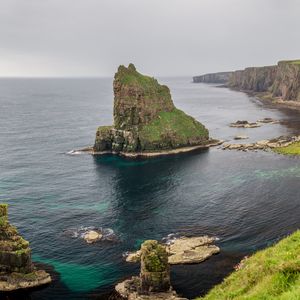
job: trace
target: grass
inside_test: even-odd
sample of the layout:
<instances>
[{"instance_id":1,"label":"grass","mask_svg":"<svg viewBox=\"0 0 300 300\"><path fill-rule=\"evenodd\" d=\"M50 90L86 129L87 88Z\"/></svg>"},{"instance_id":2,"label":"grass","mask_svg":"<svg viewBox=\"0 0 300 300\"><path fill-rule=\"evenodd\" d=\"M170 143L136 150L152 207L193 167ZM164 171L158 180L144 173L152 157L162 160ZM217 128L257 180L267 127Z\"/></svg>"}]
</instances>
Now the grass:
<instances>
[{"instance_id":1,"label":"grass","mask_svg":"<svg viewBox=\"0 0 300 300\"><path fill-rule=\"evenodd\" d=\"M286 155L300 155L300 142L296 142L288 146L284 147L279 147L274 149L275 152Z\"/></svg>"},{"instance_id":2,"label":"grass","mask_svg":"<svg viewBox=\"0 0 300 300\"><path fill-rule=\"evenodd\" d=\"M123 85L135 86L143 89L146 94L146 96L148 91L156 91L160 96L169 97L170 97L170 92L167 86L163 85L160 85L156 79L152 77L141 74L138 72L133 64L129 64L128 68L122 65L118 68L118 71L115 76L115 79L119 80Z\"/></svg>"},{"instance_id":3,"label":"grass","mask_svg":"<svg viewBox=\"0 0 300 300\"><path fill-rule=\"evenodd\" d=\"M300 300L300 231L298 231L273 246L258 252L246 260L243 267L238 271L234 272L219 285L215 287L204 297L197 298L197 300L260 300Z\"/></svg>"},{"instance_id":4,"label":"grass","mask_svg":"<svg viewBox=\"0 0 300 300\"><path fill-rule=\"evenodd\" d=\"M284 63L293 64L300 65L300 60L285 60L280 62Z\"/></svg>"},{"instance_id":5,"label":"grass","mask_svg":"<svg viewBox=\"0 0 300 300\"><path fill-rule=\"evenodd\" d=\"M158 117L148 124L142 127L139 133L141 144L145 143L149 144L159 142L161 141L166 143L166 146L171 139L176 144L171 146L177 146L186 145L188 141L195 140L193 139L201 137L204 139L208 139L208 132L206 128L200 123L196 121L193 117L186 115L182 110L175 109L170 112L161 112Z\"/></svg>"}]
</instances>

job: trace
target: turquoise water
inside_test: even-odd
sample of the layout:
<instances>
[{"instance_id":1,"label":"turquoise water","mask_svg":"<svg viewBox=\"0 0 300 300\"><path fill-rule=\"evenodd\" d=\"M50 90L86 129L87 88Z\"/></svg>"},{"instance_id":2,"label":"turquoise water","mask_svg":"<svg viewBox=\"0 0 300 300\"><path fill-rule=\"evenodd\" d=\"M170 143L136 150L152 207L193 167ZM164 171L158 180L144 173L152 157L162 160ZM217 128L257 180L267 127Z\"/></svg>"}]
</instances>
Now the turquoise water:
<instances>
[{"instance_id":1,"label":"turquoise water","mask_svg":"<svg viewBox=\"0 0 300 300\"><path fill-rule=\"evenodd\" d=\"M97 126L112 123L112 79L0 79L0 201L9 203L10 220L31 244L34 261L46 264L53 274L54 283L47 288L16 296L19 299L95 299L95 294L104 299L118 281L138 272L138 266L125 264L122 256L123 252L137 249L145 239L161 239L171 233L180 233L192 235L210 234L218 237L222 253L199 265L172 267L172 283L177 291L187 297L193 297L206 292L214 284L221 281L243 255L268 245L299 227L300 199L299 179L300 173L300 161L296 158L288 157L266 152L244 152L226 151L216 148L195 153L145 160L131 160L113 156L93 157L89 155L68 155L68 151L92 144ZM231 140L238 134L248 134L251 141L299 132L299 114L286 110L280 111L271 107L262 106L259 101L241 93L206 85L190 83L190 78L163 78L162 81L170 86L176 105L206 124L213 137ZM87 245L76 233L89 226L113 229L116 239L91 245ZM267 125L255 129L242 129L230 128L228 124L239 119L254 121L266 117L282 120L281 124Z\"/></svg>"}]
</instances>

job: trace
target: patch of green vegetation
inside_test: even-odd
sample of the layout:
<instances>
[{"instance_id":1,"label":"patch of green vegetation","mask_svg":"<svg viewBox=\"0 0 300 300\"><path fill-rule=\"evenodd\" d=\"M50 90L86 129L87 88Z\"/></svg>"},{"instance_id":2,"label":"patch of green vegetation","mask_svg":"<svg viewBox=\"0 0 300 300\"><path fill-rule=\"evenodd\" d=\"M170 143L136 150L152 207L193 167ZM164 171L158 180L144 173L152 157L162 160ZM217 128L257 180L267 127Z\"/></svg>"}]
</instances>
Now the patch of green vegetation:
<instances>
[{"instance_id":1,"label":"patch of green vegetation","mask_svg":"<svg viewBox=\"0 0 300 300\"><path fill-rule=\"evenodd\" d=\"M197 299L212 300L269 300L296 300L300 299L300 231L297 231L277 244L264 250L258 252L244 261L243 267L239 270L233 273L228 277L219 285L215 287L205 296Z\"/></svg>"},{"instance_id":2,"label":"patch of green vegetation","mask_svg":"<svg viewBox=\"0 0 300 300\"><path fill-rule=\"evenodd\" d=\"M143 144L153 144L162 142L166 141L166 146L171 146L175 147L178 146L186 145L190 142L196 139L203 138L203 141L208 139L208 131L202 124L197 121L192 117L187 115L182 111L175 108L172 112L163 112L159 113L159 116L148 124L143 126L139 133L139 138L143 149ZM171 140L173 145L167 145Z\"/></svg>"},{"instance_id":3,"label":"patch of green vegetation","mask_svg":"<svg viewBox=\"0 0 300 300\"><path fill-rule=\"evenodd\" d=\"M168 267L168 256L165 247L158 243L157 241L153 240L148 240L143 243L141 247L142 255L142 260L146 271L151 272L161 272L165 271Z\"/></svg>"},{"instance_id":4,"label":"patch of green vegetation","mask_svg":"<svg viewBox=\"0 0 300 300\"><path fill-rule=\"evenodd\" d=\"M8 212L8 204L0 204L0 217L2 217L7 216Z\"/></svg>"},{"instance_id":5,"label":"patch of green vegetation","mask_svg":"<svg viewBox=\"0 0 300 300\"><path fill-rule=\"evenodd\" d=\"M274 148L274 151L281 154L288 155L300 155L300 142L296 142L288 146L284 147L280 147Z\"/></svg>"},{"instance_id":6,"label":"patch of green vegetation","mask_svg":"<svg viewBox=\"0 0 300 300\"><path fill-rule=\"evenodd\" d=\"M281 61L278 63L282 63L293 64L300 65L300 60L287 60L285 61Z\"/></svg>"},{"instance_id":7,"label":"patch of green vegetation","mask_svg":"<svg viewBox=\"0 0 300 300\"><path fill-rule=\"evenodd\" d=\"M166 97L170 97L170 92L167 86L161 85L158 82L155 78L141 74L138 72L133 64L129 64L128 68L122 65L118 68L118 71L115 76L115 79L120 81L123 84L127 85L134 86L144 89L145 92L150 91L155 91L159 96Z\"/></svg>"}]
</instances>

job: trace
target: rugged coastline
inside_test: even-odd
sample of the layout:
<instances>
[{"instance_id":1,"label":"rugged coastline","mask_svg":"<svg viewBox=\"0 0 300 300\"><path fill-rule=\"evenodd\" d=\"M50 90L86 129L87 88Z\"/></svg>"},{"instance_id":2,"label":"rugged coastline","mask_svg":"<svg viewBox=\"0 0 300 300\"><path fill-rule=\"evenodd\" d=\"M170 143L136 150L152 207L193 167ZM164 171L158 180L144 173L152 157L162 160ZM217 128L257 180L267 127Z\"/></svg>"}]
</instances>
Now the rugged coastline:
<instances>
[{"instance_id":1,"label":"rugged coastline","mask_svg":"<svg viewBox=\"0 0 300 300\"><path fill-rule=\"evenodd\" d=\"M229 72L224 83L226 87L236 90L248 93L257 97L264 101L270 102L276 105L280 105L286 107L299 110L300 108L300 60L288 60L284 61L279 61L277 65L258 67L250 67L243 70L238 70L233 72ZM200 81L194 81L194 82L217 83L215 79L222 75L224 72L214 73L207 77L203 75L206 80Z\"/></svg>"}]
</instances>

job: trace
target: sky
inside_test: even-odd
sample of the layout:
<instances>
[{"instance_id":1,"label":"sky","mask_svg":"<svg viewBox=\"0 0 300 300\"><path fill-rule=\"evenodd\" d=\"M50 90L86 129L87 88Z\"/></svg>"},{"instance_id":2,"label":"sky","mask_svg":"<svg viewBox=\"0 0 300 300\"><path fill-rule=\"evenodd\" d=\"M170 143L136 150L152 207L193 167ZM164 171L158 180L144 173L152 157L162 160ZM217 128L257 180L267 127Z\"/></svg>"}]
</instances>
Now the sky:
<instances>
[{"instance_id":1,"label":"sky","mask_svg":"<svg viewBox=\"0 0 300 300\"><path fill-rule=\"evenodd\" d=\"M300 0L0 0L0 76L33 77L50 77L113 76L119 64L134 63L141 72L155 76L191 76L211 72L235 70L250 66L271 65L280 60L300 58Z\"/></svg>"}]
</instances>

